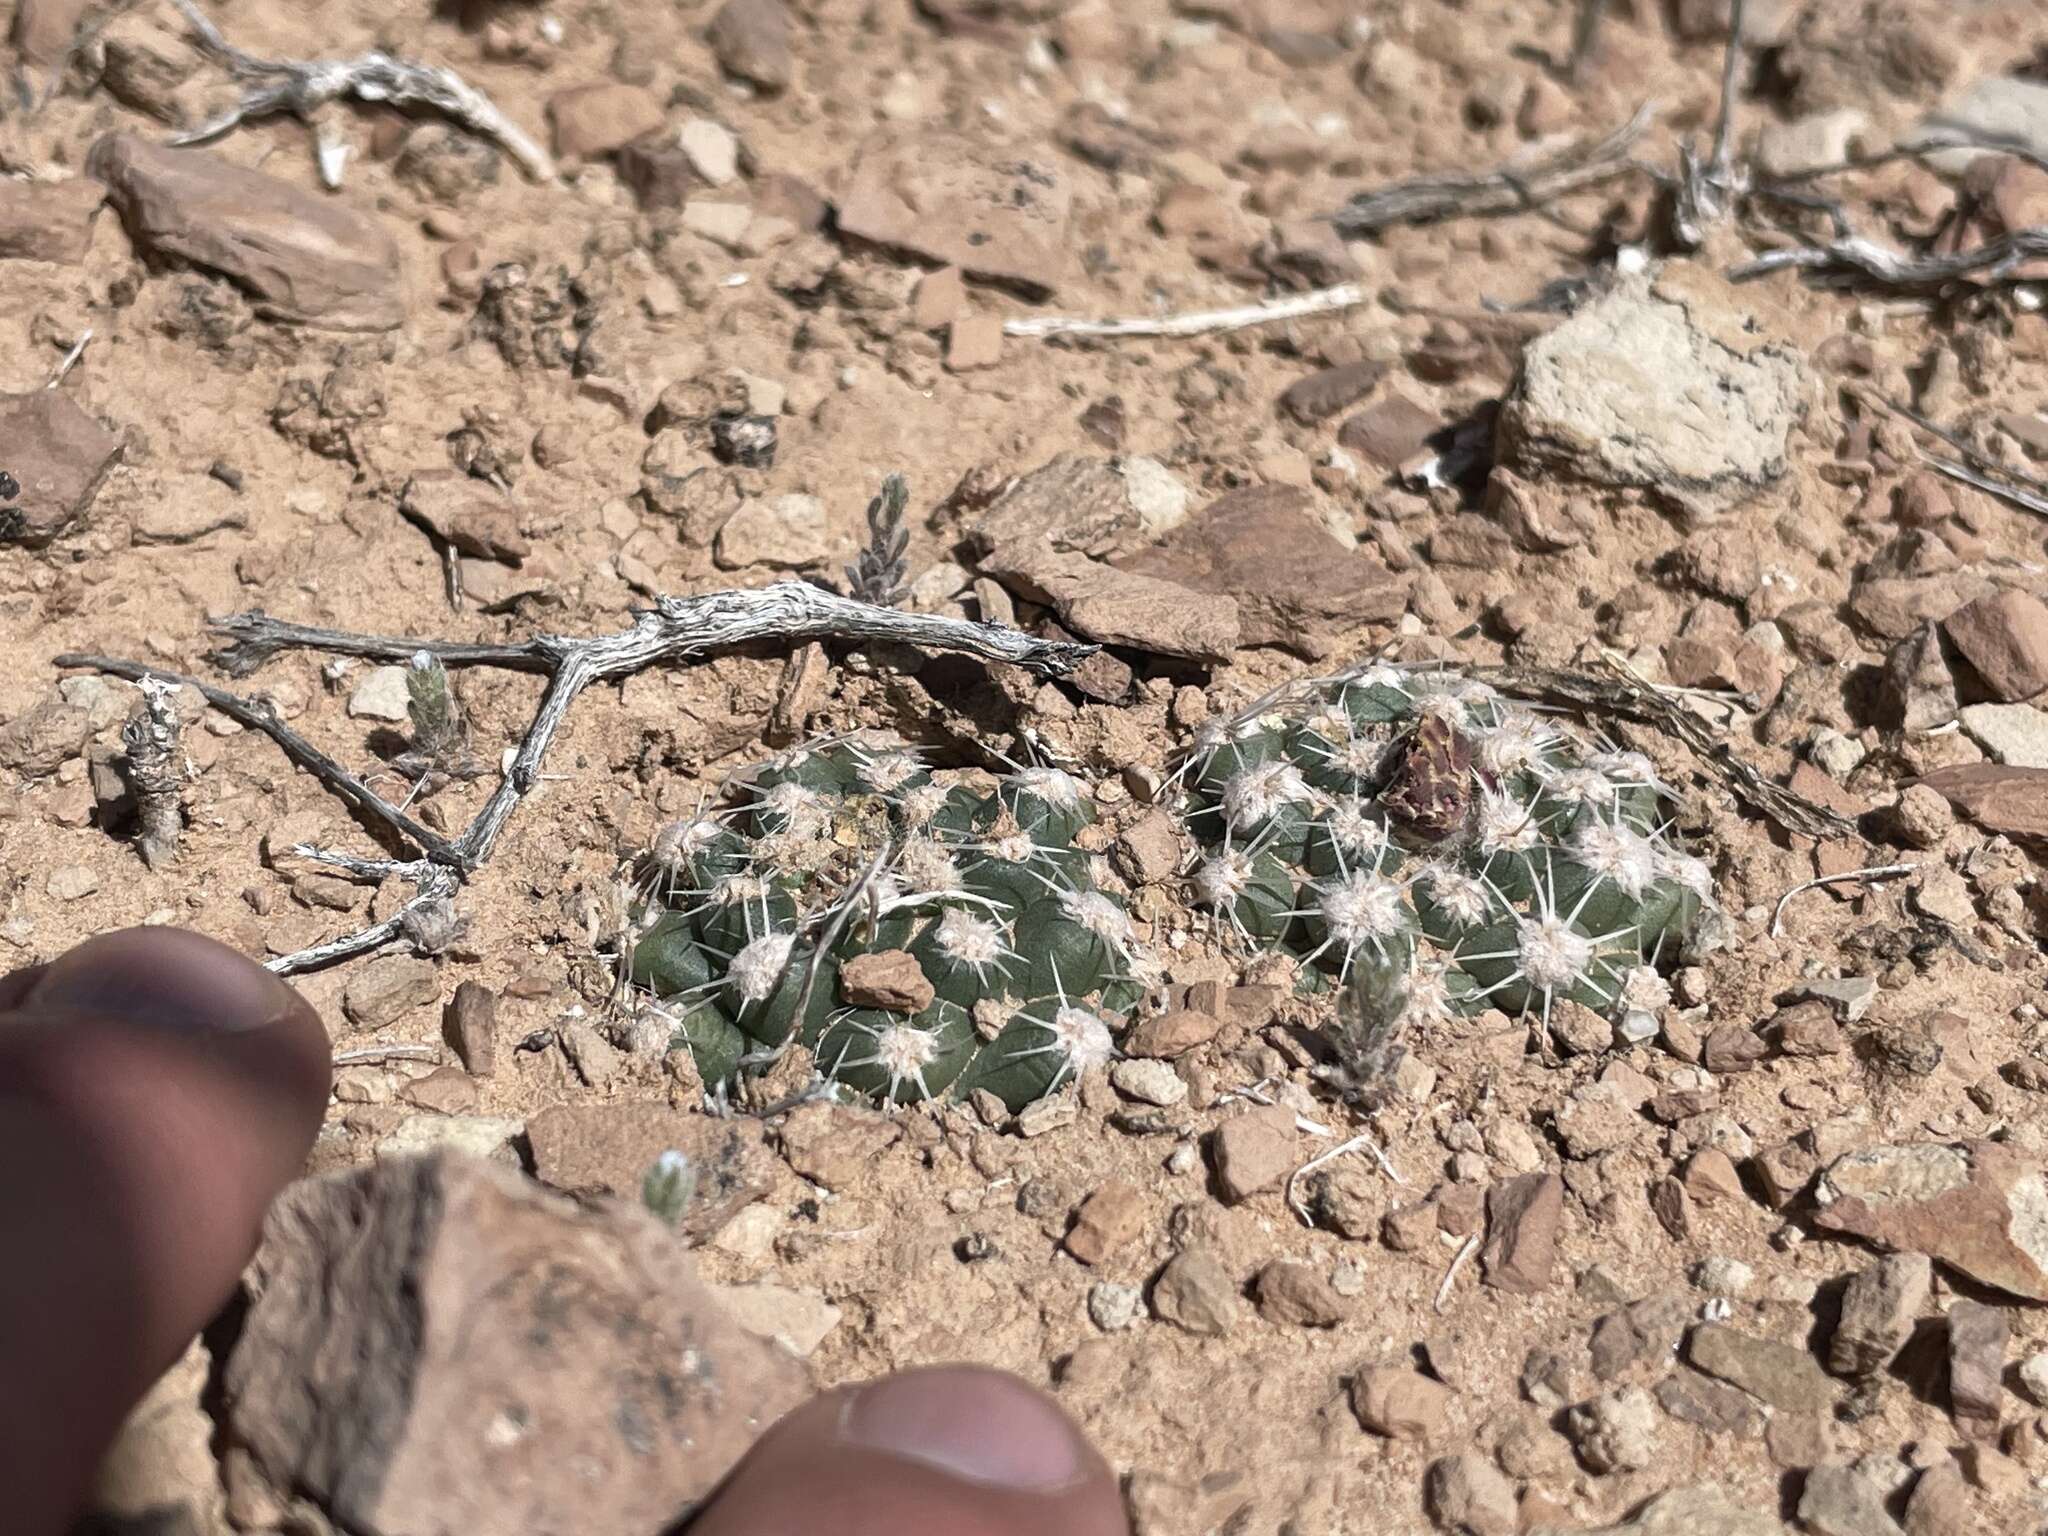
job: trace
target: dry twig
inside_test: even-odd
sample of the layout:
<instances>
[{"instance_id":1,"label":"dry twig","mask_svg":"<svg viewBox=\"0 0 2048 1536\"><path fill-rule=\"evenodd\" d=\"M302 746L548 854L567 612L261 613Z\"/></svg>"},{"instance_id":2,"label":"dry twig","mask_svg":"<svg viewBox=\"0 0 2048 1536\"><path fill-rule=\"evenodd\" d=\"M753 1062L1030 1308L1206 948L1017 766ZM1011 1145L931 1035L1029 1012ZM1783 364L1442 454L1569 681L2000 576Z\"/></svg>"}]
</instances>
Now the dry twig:
<instances>
[{"instance_id":1,"label":"dry twig","mask_svg":"<svg viewBox=\"0 0 2048 1536\"><path fill-rule=\"evenodd\" d=\"M1965 278L1991 285L2028 280L2016 274L2024 264L2048 256L2048 226L2030 226L1951 254L1906 255L1860 235L1846 234L1821 245L1794 246L1765 253L1728 270L1730 280L1744 281L1785 269L1799 269L1843 286L1873 285L1903 292L1929 294Z\"/></svg>"},{"instance_id":2,"label":"dry twig","mask_svg":"<svg viewBox=\"0 0 2048 1536\"><path fill-rule=\"evenodd\" d=\"M1898 402L1866 390L1858 398L1870 399L1953 448L1961 456L1957 461L1916 449L1921 459L1938 472L2040 516L2048 516L2048 482L2009 468L1977 450L1966 438Z\"/></svg>"},{"instance_id":3,"label":"dry twig","mask_svg":"<svg viewBox=\"0 0 2048 1536\"><path fill-rule=\"evenodd\" d=\"M449 68L407 61L374 49L351 59L263 60L233 47L193 0L173 0L197 34L202 47L248 88L241 101L220 116L171 142L181 146L215 139L245 121L283 111L310 123L317 110L343 97L439 112L465 128L502 145L532 181L552 179L556 171L550 156L486 97ZM330 142L316 144L322 177L330 187L339 185L342 155Z\"/></svg>"},{"instance_id":4,"label":"dry twig","mask_svg":"<svg viewBox=\"0 0 2048 1536\"><path fill-rule=\"evenodd\" d=\"M1156 337L1179 338L1246 328L1354 308L1369 301L1371 293L1360 284L1347 283L1251 305L1165 316L1099 320L1076 317L1030 317L1005 321L1004 335L1033 338L1060 336L1095 337Z\"/></svg>"},{"instance_id":5,"label":"dry twig","mask_svg":"<svg viewBox=\"0 0 2048 1536\"><path fill-rule=\"evenodd\" d=\"M1781 935L1783 917L1792 899L1805 892L1838 884L1868 882L1901 877L1917 872L1919 866L1913 862L1871 867L1820 876L1800 883L1787 890L1775 905L1768 932L1773 939Z\"/></svg>"},{"instance_id":6,"label":"dry twig","mask_svg":"<svg viewBox=\"0 0 2048 1536\"><path fill-rule=\"evenodd\" d=\"M1361 1132L1294 1169L1289 1175L1283 1191L1284 1201L1308 1227L1315 1227L1313 1217L1296 1193L1297 1184L1302 1178L1343 1157L1360 1150L1368 1151L1385 1175L1397 1186L1405 1186L1405 1181L1373 1137Z\"/></svg>"},{"instance_id":7,"label":"dry twig","mask_svg":"<svg viewBox=\"0 0 2048 1536\"><path fill-rule=\"evenodd\" d=\"M1331 218L1336 230L1347 238L1358 238L1392 225L1428 223L1450 218L1501 215L1531 210L1568 193L1622 176L1640 168L1628 155L1655 117L1655 103L1644 103L1625 124L1596 140L1574 144L1538 159L1504 165L1482 173L1449 173L1413 178L1355 196Z\"/></svg>"},{"instance_id":8,"label":"dry twig","mask_svg":"<svg viewBox=\"0 0 2048 1536\"><path fill-rule=\"evenodd\" d=\"M420 852L419 858L382 861L302 847L296 851L370 878L404 878L418 891L399 913L361 932L270 962L271 969L290 975L378 949L403 937L430 949L458 928L451 904L456 891L488 858L518 802L541 782L541 762L577 696L592 683L630 675L667 661L695 661L757 642L881 641L968 654L1054 676L1061 676L1099 648L1078 642L1040 641L1010 628L877 607L793 581L766 587L659 600L622 633L593 637L541 635L519 644L467 644L348 633L289 623L258 613L237 614L215 626L233 640L210 658L232 676L247 676L282 651L301 649L407 664L423 652L446 666L486 666L545 675L547 683L534 720L491 796L465 831L452 841L420 824L281 721L269 704L142 663L93 655L61 655L55 664L139 680L147 676L191 686L230 718L261 732L357 810L381 822Z\"/></svg>"},{"instance_id":9,"label":"dry twig","mask_svg":"<svg viewBox=\"0 0 2048 1536\"><path fill-rule=\"evenodd\" d=\"M174 705L175 685L146 676L139 680L140 697L122 729L127 781L136 799L137 848L146 866L154 870L176 859L184 825L181 729Z\"/></svg>"}]
</instances>

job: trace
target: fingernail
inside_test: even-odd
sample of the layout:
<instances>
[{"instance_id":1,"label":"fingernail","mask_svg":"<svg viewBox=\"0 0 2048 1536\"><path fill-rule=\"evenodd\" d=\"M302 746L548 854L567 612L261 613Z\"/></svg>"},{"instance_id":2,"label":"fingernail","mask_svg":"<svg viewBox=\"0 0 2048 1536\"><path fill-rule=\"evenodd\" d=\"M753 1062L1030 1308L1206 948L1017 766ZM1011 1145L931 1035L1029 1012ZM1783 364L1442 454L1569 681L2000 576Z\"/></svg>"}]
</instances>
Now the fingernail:
<instances>
[{"instance_id":1,"label":"fingernail","mask_svg":"<svg viewBox=\"0 0 2048 1536\"><path fill-rule=\"evenodd\" d=\"M1016 1380L992 1372L938 1368L892 1376L855 1390L842 1413L839 1437L845 1442L918 1462L970 1482L1018 1491L1053 1493L1077 1485L1086 1472L1083 1443L1069 1420L1051 1401Z\"/></svg>"},{"instance_id":2,"label":"fingernail","mask_svg":"<svg viewBox=\"0 0 2048 1536\"><path fill-rule=\"evenodd\" d=\"M137 928L93 937L50 963L22 1001L43 1008L136 1020L171 1030L194 1033L241 1033L262 1029L282 1021L299 1007L297 996L282 980L224 945L190 931L170 928Z\"/></svg>"}]
</instances>

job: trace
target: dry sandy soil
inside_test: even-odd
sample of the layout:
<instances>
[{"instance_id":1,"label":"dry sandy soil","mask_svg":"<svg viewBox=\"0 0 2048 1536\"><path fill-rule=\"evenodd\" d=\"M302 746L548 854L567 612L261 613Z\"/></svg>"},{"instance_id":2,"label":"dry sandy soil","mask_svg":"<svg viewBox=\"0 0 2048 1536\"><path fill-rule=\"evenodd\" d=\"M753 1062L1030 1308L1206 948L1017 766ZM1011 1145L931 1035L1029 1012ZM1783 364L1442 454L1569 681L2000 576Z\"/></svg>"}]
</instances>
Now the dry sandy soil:
<instances>
[{"instance_id":1,"label":"dry sandy soil","mask_svg":"<svg viewBox=\"0 0 2048 1536\"><path fill-rule=\"evenodd\" d=\"M431 959L401 949L304 976L342 1051L427 1047L342 1068L317 1170L444 1140L531 1160L522 1126L553 1106L697 1105L692 1087L614 1028L601 937L622 860L792 731L884 726L961 765L1048 749L1083 772L1120 830L1200 722L1280 682L1368 654L1586 668L1741 692L1729 749L1859 827L1819 845L1760 816L1678 741L1608 720L1683 792L1681 833L1714 868L1731 939L1683 973L1656 1039L1555 1041L1493 1013L1424 1040L1392 1106L1363 1119L1318 1084L1314 1006L1196 991L1228 1017L1174 1066L1186 1098L1148 1108L1093 1075L1023 1127L961 1107L808 1128L745 1211L698 1250L709 1280L753 1289L826 1383L938 1359L1001 1363L1056 1391L1124 1475L1140 1532L1594 1529L1667 1490L1716 1480L1763 1523L1695 1530L2041 1530L2048 1339L2042 1257L1983 1264L2042 1164L2040 789L2026 772L1917 777L1994 759L2042 768L2048 637L2038 516L1917 465L1925 438L1869 400L1911 402L1995 465L2047 452L2048 334L2025 285L1827 289L1788 269L1730 288L1714 272L1827 231L1809 213L1756 201L1684 259L1653 180L1621 176L1518 215L1391 227L1347 243L1313 222L1362 189L1605 133L1651 97L1661 113L1634 153L1661 169L1711 130L1723 50L1711 0L1622 0L1576 81L1562 74L1575 8L1558 0L1322 4L1315 0L811 0L705 3L215 5L231 42L265 58L389 52L451 65L560 159L548 178L431 114L332 104L314 114L320 142L349 149L339 190L322 191L309 124L283 113L226 133L191 186L151 171L152 145L235 98L167 2L78 15L78 5L20 0L0 165L45 199L0 208L0 389L32 396L91 331L56 390L91 422L55 451L17 398L0 414L0 469L66 452L107 473L54 538L0 545L0 964L39 961L92 930L174 921L278 957L389 916L409 891L339 878L290 855L302 840L379 855L378 837L259 734L202 711L186 729L188 825L176 860L146 868L118 816L120 734L134 691L53 663L74 650L129 657L217 682L208 621L247 608L344 630L483 641L619 629L646 599L802 575L837 584L885 473L910 482L912 605L1045 626L1048 591L980 576L972 533L995 492L1063 455L1129 460L1169 510L1082 553L1127 563L1163 535L1169 576L1236 607L1243 642L1221 660L1186 638L1198 606L1151 608L1081 683L841 647L797 670L772 645L589 690L490 862L458 895L467 931ZM1739 148L1785 169L1882 147L1983 80L2048 70L2048 36L2030 5L1780 0L1741 63ZM1633 469L1629 387L1592 446L1525 432L1489 491L1493 410L1582 293L1526 306L1626 249L1682 258L1653 276L1727 367L1783 366L1662 422L1690 489ZM1938 1261L1874 1368L1827 1374L1844 1285L1882 1250L1824 1227L1808 1184L1838 1156L1877 1146L1989 1142L2018 1161L1990 1201L1877 1234ZM1901 159L1820 182L1861 234L1903 250L2048 220L2048 172L1996 155L2004 174ZM368 665L288 652L237 684L396 800L403 722L375 717ZM1324 315L1183 338L1050 342L997 329L1033 315L1146 316L1258 302L1349 280L1365 301ZM458 672L486 776L429 785L412 808L430 827L462 829L533 712L535 678ZM1181 988L1242 977L1171 873L1133 896ZM465 981L498 995L491 1071L450 1071L441 1011ZM452 605L444 547L400 506L416 476L476 526ZM1310 1184L1312 1225L1283 1203L1277 1173L1369 1128L1401 1182L1354 1153ZM1259 486L1278 512L1255 545L1197 546L1214 502ZM774 418L773 463L727 463L700 427L721 406ZM1252 1112L1273 1174L1241 1189L1217 1173L1216 1130ZM1077 1207L1106 1185L1114 1234L1091 1266L1063 1245ZM224 164L290 188L251 233L247 184L207 191ZM1772 907L1815 873L1905 863L1906 878L1814 890ZM1517 1239L1505 1181L1535 1177L1547 1200ZM202 1454L189 1518L211 1531L221 1502ZM116 200L57 201L90 161ZM1715 435L1731 409L1762 446L1753 463ZM290 229L313 208L346 220L329 244ZM2002 123L2048 154L2048 109ZM850 1171L815 1141L873 1137Z\"/></svg>"}]
</instances>

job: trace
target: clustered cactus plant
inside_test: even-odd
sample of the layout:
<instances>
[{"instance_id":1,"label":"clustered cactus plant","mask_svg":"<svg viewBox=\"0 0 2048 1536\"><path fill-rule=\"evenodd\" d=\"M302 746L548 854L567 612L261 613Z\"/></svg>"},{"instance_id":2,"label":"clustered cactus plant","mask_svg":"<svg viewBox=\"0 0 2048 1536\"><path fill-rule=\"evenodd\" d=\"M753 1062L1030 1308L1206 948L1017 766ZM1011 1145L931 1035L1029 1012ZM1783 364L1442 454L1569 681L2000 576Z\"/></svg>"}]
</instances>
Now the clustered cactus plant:
<instances>
[{"instance_id":1,"label":"clustered cactus plant","mask_svg":"<svg viewBox=\"0 0 2048 1536\"><path fill-rule=\"evenodd\" d=\"M1181 771L1204 858L1192 874L1193 897L1249 945L1293 954L1305 986L1350 985L1334 1044L1353 1076L1370 1078L1389 1064L1394 1041L1411 1030L1487 1007L1544 1018L1564 999L1606 1015L1626 1040L1648 1038L1670 993L1661 971L1675 962L1712 892L1709 870L1669 838L1669 793L1640 753L1590 750L1562 725L1457 672L1370 665L1282 690L1234 717L1205 724Z\"/></svg>"},{"instance_id":2,"label":"clustered cactus plant","mask_svg":"<svg viewBox=\"0 0 2048 1536\"><path fill-rule=\"evenodd\" d=\"M1626 1039L1646 1038L1670 993L1660 970L1675 961L1712 892L1708 870L1669 838L1668 793L1640 754L1589 750L1558 724L1454 672L1373 665L1287 689L1203 729L1174 781L1187 824L1204 848L1188 893L1243 949L1291 955L1303 988L1348 988L1333 1043L1353 1080L1383 1074L1403 1034L1486 1006L1545 1018L1565 999L1607 1015ZM801 1044L827 1079L872 1100L905 1103L988 1090L1016 1110L1115 1055L1114 1026L1162 976L1120 899L1098 880L1086 786L1056 767L1014 768L986 795L940 779L916 753L879 735L852 735L800 746L751 773L735 805L665 827L642 861L623 971L666 1017L714 1092ZM874 965L896 980L876 995Z\"/></svg>"},{"instance_id":3,"label":"clustered cactus plant","mask_svg":"<svg viewBox=\"0 0 2048 1536\"><path fill-rule=\"evenodd\" d=\"M908 1103L985 1089L1017 1109L1113 1056L1109 1018L1124 1015L1159 974L1120 900L1096 884L1094 855L1076 839L1096 816L1086 787L1056 767L1015 768L986 795L938 779L915 752L877 735L855 735L799 746L755 771L728 812L680 820L664 828L645 857L624 970L676 1022L674 1044L690 1049L706 1085L716 1091L800 1043L828 1079L871 1099ZM858 960L893 956L909 983L884 999L864 991Z\"/></svg>"}]
</instances>

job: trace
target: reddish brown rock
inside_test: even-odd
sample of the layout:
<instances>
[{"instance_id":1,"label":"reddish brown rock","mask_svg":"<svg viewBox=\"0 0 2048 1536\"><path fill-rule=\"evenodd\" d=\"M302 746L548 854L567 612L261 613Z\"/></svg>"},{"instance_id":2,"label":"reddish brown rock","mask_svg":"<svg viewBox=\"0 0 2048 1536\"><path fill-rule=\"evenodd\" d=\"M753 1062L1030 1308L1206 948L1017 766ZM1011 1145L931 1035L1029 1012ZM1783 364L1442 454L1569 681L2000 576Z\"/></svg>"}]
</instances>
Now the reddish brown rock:
<instances>
[{"instance_id":1,"label":"reddish brown rock","mask_svg":"<svg viewBox=\"0 0 2048 1536\"><path fill-rule=\"evenodd\" d=\"M1444 426L1440 415L1391 390L1388 394L1345 421L1338 434L1338 444L1384 470L1394 470L1425 449L1428 439Z\"/></svg>"},{"instance_id":2,"label":"reddish brown rock","mask_svg":"<svg viewBox=\"0 0 2048 1536\"><path fill-rule=\"evenodd\" d=\"M706 40L725 72L772 95L786 89L794 78L790 12L782 0L725 0L707 29Z\"/></svg>"},{"instance_id":3,"label":"reddish brown rock","mask_svg":"<svg viewBox=\"0 0 2048 1536\"><path fill-rule=\"evenodd\" d=\"M1958 1426L1967 1434L1980 1439L1995 1438L2002 1418L2004 1391L2002 1377L2012 1328L2005 1309L1961 1298L1951 1305L1947 1318L1950 1410Z\"/></svg>"},{"instance_id":4,"label":"reddish brown rock","mask_svg":"<svg viewBox=\"0 0 2048 1536\"><path fill-rule=\"evenodd\" d=\"M1313 1328L1333 1327L1351 1313L1351 1306L1332 1286L1320 1269L1308 1263L1275 1259L1260 1271L1256 1284L1259 1312L1269 1321L1280 1325Z\"/></svg>"},{"instance_id":5,"label":"reddish brown rock","mask_svg":"<svg viewBox=\"0 0 2048 1536\"><path fill-rule=\"evenodd\" d=\"M1353 1378L1350 1389L1351 1405L1363 1428L1392 1439L1427 1440L1441 1432L1452 1395L1451 1389L1403 1365L1389 1364L1366 1367Z\"/></svg>"},{"instance_id":6,"label":"reddish brown rock","mask_svg":"<svg viewBox=\"0 0 2048 1536\"><path fill-rule=\"evenodd\" d=\"M478 1078L494 1075L497 1058L497 995L479 982L466 980L459 984L443 1011L443 1035L467 1071Z\"/></svg>"},{"instance_id":7,"label":"reddish brown rock","mask_svg":"<svg viewBox=\"0 0 2048 1536\"><path fill-rule=\"evenodd\" d=\"M477 478L452 469L423 471L410 478L401 494L400 509L413 521L466 556L517 565L531 553L531 545L521 532L519 512L501 496Z\"/></svg>"},{"instance_id":8,"label":"reddish brown rock","mask_svg":"<svg viewBox=\"0 0 2048 1536\"><path fill-rule=\"evenodd\" d=\"M651 92L629 84L606 82L569 88L552 94L546 105L555 154L564 160L597 158L659 131L665 123L661 103Z\"/></svg>"},{"instance_id":9,"label":"reddish brown rock","mask_svg":"<svg viewBox=\"0 0 2048 1536\"><path fill-rule=\"evenodd\" d=\"M1219 1188L1225 1202L1233 1204L1278 1186L1300 1162L1295 1112L1283 1105L1271 1105L1239 1113L1223 1121L1213 1135L1213 1154Z\"/></svg>"},{"instance_id":10,"label":"reddish brown rock","mask_svg":"<svg viewBox=\"0 0 2048 1536\"><path fill-rule=\"evenodd\" d=\"M1315 494L1297 487L1260 484L1227 493L1155 545L1117 562L1125 569L1236 601L1243 644L1282 646L1312 658L1327 654L1333 632L1371 622L1393 622L1407 608L1407 585L1374 560L1339 542L1318 514Z\"/></svg>"},{"instance_id":11,"label":"reddish brown rock","mask_svg":"<svg viewBox=\"0 0 2048 1536\"><path fill-rule=\"evenodd\" d=\"M1044 542L1000 545L981 560L981 571L1027 599L1049 605L1071 631L1093 641L1200 661L1222 661L1234 655L1240 640L1238 606L1230 599L1109 565L1079 553L1057 551Z\"/></svg>"},{"instance_id":12,"label":"reddish brown rock","mask_svg":"<svg viewBox=\"0 0 2048 1536\"><path fill-rule=\"evenodd\" d=\"M1383 363L1359 360L1324 369L1298 380L1284 391L1280 398L1280 408L1300 424L1311 425L1329 418L1357 403L1376 386L1387 371Z\"/></svg>"},{"instance_id":13,"label":"reddish brown rock","mask_svg":"<svg viewBox=\"0 0 2048 1536\"><path fill-rule=\"evenodd\" d=\"M2005 1147L1989 1142L1874 1146L1839 1158L1828 1167L1816 1187L1816 1223L1825 1230L1849 1234L1892 1250L1923 1253L1972 1280L2028 1300L2048 1302L2048 1182L2041 1170Z\"/></svg>"},{"instance_id":14,"label":"reddish brown rock","mask_svg":"<svg viewBox=\"0 0 2048 1536\"><path fill-rule=\"evenodd\" d=\"M1063 1245L1077 1261L1090 1266L1098 1265L1134 1241L1145 1229L1145 1203L1143 1193L1135 1186L1123 1180L1113 1180L1098 1187L1081 1204Z\"/></svg>"},{"instance_id":15,"label":"reddish brown rock","mask_svg":"<svg viewBox=\"0 0 2048 1536\"><path fill-rule=\"evenodd\" d=\"M774 1188L775 1168L759 1125L743 1118L728 1119L676 1110L663 1103L568 1103L543 1110L526 1122L536 1178L561 1192L583 1198L614 1197L637 1200L647 1172L665 1151L680 1151L688 1160L696 1180L692 1199L677 1228L686 1238L697 1242L718 1231L747 1205L766 1196Z\"/></svg>"},{"instance_id":16,"label":"reddish brown rock","mask_svg":"<svg viewBox=\"0 0 2048 1536\"><path fill-rule=\"evenodd\" d=\"M855 1007L875 1008L905 1014L918 1014L931 1005L936 991L913 955L903 950L888 950L852 956L843 963L839 972L839 989L841 1000Z\"/></svg>"},{"instance_id":17,"label":"reddish brown rock","mask_svg":"<svg viewBox=\"0 0 2048 1536\"><path fill-rule=\"evenodd\" d=\"M1192 1246L1176 1254L1164 1267L1153 1283L1152 1308L1159 1317L1191 1333L1206 1335L1227 1335L1241 1318L1243 1308L1237 1285L1216 1255L1204 1246Z\"/></svg>"},{"instance_id":18,"label":"reddish brown rock","mask_svg":"<svg viewBox=\"0 0 2048 1536\"><path fill-rule=\"evenodd\" d=\"M106 184L136 244L150 253L216 271L248 291L260 313L279 320L340 330L389 330L403 323L406 307L397 246L381 223L331 196L321 196L199 150L170 149L133 135L117 134L98 141L88 160L89 171Z\"/></svg>"},{"instance_id":19,"label":"reddish brown rock","mask_svg":"<svg viewBox=\"0 0 2048 1536\"><path fill-rule=\"evenodd\" d=\"M1707 1374L1745 1390L1764 1403L1789 1412L1822 1412L1832 1403L1835 1386L1805 1348L1751 1335L1723 1324L1703 1324L1692 1330L1687 1351L1691 1364Z\"/></svg>"},{"instance_id":20,"label":"reddish brown rock","mask_svg":"<svg viewBox=\"0 0 2048 1536\"><path fill-rule=\"evenodd\" d=\"M886 134L862 147L838 209L841 234L885 248L907 250L937 264L957 266L969 274L1044 296L1055 291L1068 264L1067 230L1072 196L1072 185L1056 158L1009 150L994 156L975 150L962 135Z\"/></svg>"},{"instance_id":21,"label":"reddish brown rock","mask_svg":"<svg viewBox=\"0 0 2048 1536\"><path fill-rule=\"evenodd\" d=\"M55 182L32 182L0 177L0 257L75 265L84 258L89 244L93 217L106 199L106 187L89 177L75 177Z\"/></svg>"},{"instance_id":22,"label":"reddish brown rock","mask_svg":"<svg viewBox=\"0 0 2048 1536\"><path fill-rule=\"evenodd\" d=\"M1987 763L1956 764L1933 771L1918 781L1942 794L1956 810L1987 831L2031 843L2048 843L2048 769L2011 767Z\"/></svg>"},{"instance_id":23,"label":"reddish brown rock","mask_svg":"<svg viewBox=\"0 0 2048 1536\"><path fill-rule=\"evenodd\" d=\"M626 1203L583 1209L504 1169L444 1155L390 1160L368 1169L293 1186L272 1211L254 1268L254 1299L226 1364L225 1427L263 1486L309 1500L339 1529L407 1536L459 1527L473 1536L522 1536L538 1530L656 1532L709 1494L761 1432L808 1394L805 1370L784 1352L741 1331L695 1278L688 1256L657 1217Z\"/></svg>"},{"instance_id":24,"label":"reddish brown rock","mask_svg":"<svg viewBox=\"0 0 2048 1536\"><path fill-rule=\"evenodd\" d=\"M1141 457L1104 458L1079 452L1060 455L999 489L967 531L965 540L976 555L1004 546L1042 543L1111 561L1151 543L1185 522L1191 492L1159 462Z\"/></svg>"},{"instance_id":25,"label":"reddish brown rock","mask_svg":"<svg viewBox=\"0 0 2048 1536\"><path fill-rule=\"evenodd\" d=\"M779 1138L785 1159L796 1173L832 1191L848 1189L873 1176L873 1162L902 1137L901 1125L872 1111L834 1104L808 1104L794 1110L783 1122Z\"/></svg>"},{"instance_id":26,"label":"reddish brown rock","mask_svg":"<svg viewBox=\"0 0 2048 1536\"><path fill-rule=\"evenodd\" d=\"M2048 605L2029 593L2007 590L1981 597L1948 615L1942 626L1949 639L1996 699L2006 703L2034 698L2048 688Z\"/></svg>"},{"instance_id":27,"label":"reddish brown rock","mask_svg":"<svg viewBox=\"0 0 2048 1536\"><path fill-rule=\"evenodd\" d=\"M1867 1376L1888 1365L1908 1340L1931 1291L1932 1265L1924 1254L1904 1253L1889 1255L1853 1276L1843 1292L1839 1319L1829 1344L1827 1363L1833 1373L1853 1378Z\"/></svg>"},{"instance_id":28,"label":"reddish brown rock","mask_svg":"<svg viewBox=\"0 0 2048 1536\"><path fill-rule=\"evenodd\" d=\"M1563 1215L1564 1185L1559 1175L1537 1172L1501 1181L1493 1186L1486 1199L1488 1237L1480 1255L1484 1283L1494 1288L1516 1294L1537 1294L1553 1284L1557 1239Z\"/></svg>"},{"instance_id":29,"label":"reddish brown rock","mask_svg":"<svg viewBox=\"0 0 2048 1536\"><path fill-rule=\"evenodd\" d=\"M85 412L63 390L39 389L24 395L0 395L0 464L20 485L20 494L11 501L0 500L0 547L15 543L37 548L68 532L83 519L122 452L121 439Z\"/></svg>"},{"instance_id":30,"label":"reddish brown rock","mask_svg":"<svg viewBox=\"0 0 2048 1536\"><path fill-rule=\"evenodd\" d=\"M1222 1022L1211 1014L1183 1008L1141 1020L1133 1026L1122 1042L1124 1052L1130 1056L1169 1059L1185 1055L1214 1038L1221 1030Z\"/></svg>"}]
</instances>

